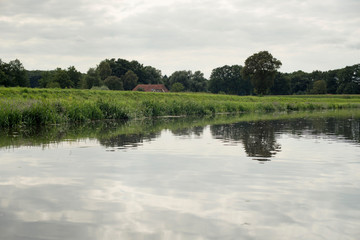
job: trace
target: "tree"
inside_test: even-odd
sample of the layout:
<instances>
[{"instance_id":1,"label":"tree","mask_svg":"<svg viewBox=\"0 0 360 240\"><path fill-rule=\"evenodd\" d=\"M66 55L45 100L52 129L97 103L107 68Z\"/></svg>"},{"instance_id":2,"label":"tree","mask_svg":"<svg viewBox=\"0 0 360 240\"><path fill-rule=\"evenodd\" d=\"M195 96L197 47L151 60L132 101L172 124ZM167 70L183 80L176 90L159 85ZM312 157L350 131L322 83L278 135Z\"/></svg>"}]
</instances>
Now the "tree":
<instances>
[{"instance_id":1,"label":"tree","mask_svg":"<svg viewBox=\"0 0 360 240\"><path fill-rule=\"evenodd\" d=\"M176 83L181 83L183 86L185 91L189 90L190 82L191 77L192 73L191 71L187 71L183 70L184 71L175 71L169 78L169 84L171 87L172 90L172 86Z\"/></svg>"},{"instance_id":2,"label":"tree","mask_svg":"<svg viewBox=\"0 0 360 240\"><path fill-rule=\"evenodd\" d=\"M124 88L123 89L123 84L120 78L119 78L115 76L111 76L107 77L104 81L104 84L111 90L123 90Z\"/></svg>"},{"instance_id":3,"label":"tree","mask_svg":"<svg viewBox=\"0 0 360 240\"><path fill-rule=\"evenodd\" d=\"M274 80L274 84L271 89L271 94L276 95L288 95L290 92L290 78L284 74L279 72L278 72L275 77Z\"/></svg>"},{"instance_id":4,"label":"tree","mask_svg":"<svg viewBox=\"0 0 360 240\"><path fill-rule=\"evenodd\" d=\"M174 92L182 92L184 89L184 87L182 83L178 82L177 82L173 84L171 88L171 91Z\"/></svg>"},{"instance_id":5,"label":"tree","mask_svg":"<svg viewBox=\"0 0 360 240\"><path fill-rule=\"evenodd\" d=\"M353 66L348 66L343 69L338 70L337 75L337 76L339 83L337 91L338 94L356 94L360 93L360 67L359 65L355 65Z\"/></svg>"},{"instance_id":6,"label":"tree","mask_svg":"<svg viewBox=\"0 0 360 240\"><path fill-rule=\"evenodd\" d=\"M0 85L7 87L14 87L18 86L25 87L29 87L30 83L28 77L27 78L27 73L22 64L18 59L13 60L8 63L2 62L0 58Z\"/></svg>"},{"instance_id":7,"label":"tree","mask_svg":"<svg viewBox=\"0 0 360 240\"><path fill-rule=\"evenodd\" d=\"M90 89L94 86L101 86L101 80L98 73L94 68L90 68L87 73L86 77L85 78L86 84L88 89Z\"/></svg>"},{"instance_id":8,"label":"tree","mask_svg":"<svg viewBox=\"0 0 360 240\"><path fill-rule=\"evenodd\" d=\"M8 68L8 64L4 62L0 59L0 86L5 86L5 87L9 85Z\"/></svg>"},{"instance_id":9,"label":"tree","mask_svg":"<svg viewBox=\"0 0 360 240\"><path fill-rule=\"evenodd\" d=\"M81 72L77 71L75 67L74 66L70 66L67 70L67 73L69 77L71 82L72 82L72 87L76 88L80 88L80 83L82 76Z\"/></svg>"},{"instance_id":10,"label":"tree","mask_svg":"<svg viewBox=\"0 0 360 240\"><path fill-rule=\"evenodd\" d=\"M241 72L242 66L236 65L231 66L225 65L225 66L214 69L211 74L209 84L209 90L213 93L218 93L222 92L227 94L242 95L247 95L251 94L252 90L251 82L248 77L244 78L242 77Z\"/></svg>"},{"instance_id":11,"label":"tree","mask_svg":"<svg viewBox=\"0 0 360 240\"><path fill-rule=\"evenodd\" d=\"M111 75L112 71L110 67L109 61L105 60L101 62L100 63L97 68L98 69L96 69L99 75L101 80L104 80Z\"/></svg>"},{"instance_id":12,"label":"tree","mask_svg":"<svg viewBox=\"0 0 360 240\"><path fill-rule=\"evenodd\" d=\"M327 92L331 94L336 94L336 92L338 88L338 79L336 75L336 72L338 71L333 70L325 73L325 76L327 88Z\"/></svg>"},{"instance_id":13,"label":"tree","mask_svg":"<svg viewBox=\"0 0 360 240\"><path fill-rule=\"evenodd\" d=\"M53 76L52 77L52 81L50 82L55 82L59 83L60 87L63 88L70 88L74 87L74 85L69 76L66 70L60 69L62 68L57 68L54 72Z\"/></svg>"},{"instance_id":14,"label":"tree","mask_svg":"<svg viewBox=\"0 0 360 240\"><path fill-rule=\"evenodd\" d=\"M272 56L269 52L265 51L261 51L258 53L254 54L246 59L245 64L242 70L242 76L245 78L250 77L253 86L255 91L255 93L263 95L263 94L267 94L274 83L274 78L278 69L279 69L282 64L281 62Z\"/></svg>"},{"instance_id":15,"label":"tree","mask_svg":"<svg viewBox=\"0 0 360 240\"><path fill-rule=\"evenodd\" d=\"M290 81L291 94L304 94L309 93L309 92L311 88L311 80L309 74L302 71L297 71L287 75L289 77Z\"/></svg>"},{"instance_id":16,"label":"tree","mask_svg":"<svg viewBox=\"0 0 360 240\"><path fill-rule=\"evenodd\" d=\"M312 94L325 94L327 93L327 89L326 82L325 80L318 80L314 82L313 87L311 91Z\"/></svg>"},{"instance_id":17,"label":"tree","mask_svg":"<svg viewBox=\"0 0 360 240\"><path fill-rule=\"evenodd\" d=\"M149 66L146 66L143 68L144 76L147 79L142 81L144 83L148 83L155 84L162 83L161 78L161 71L153 67Z\"/></svg>"},{"instance_id":18,"label":"tree","mask_svg":"<svg viewBox=\"0 0 360 240\"><path fill-rule=\"evenodd\" d=\"M131 70L128 70L125 75L121 77L123 84L124 91L125 90L131 90L136 87L138 79L137 75Z\"/></svg>"},{"instance_id":19,"label":"tree","mask_svg":"<svg viewBox=\"0 0 360 240\"><path fill-rule=\"evenodd\" d=\"M192 74L190 78L190 82L189 91L194 92L207 92L207 88L208 82L205 78L203 73L199 71L196 71L196 72Z\"/></svg>"}]
</instances>

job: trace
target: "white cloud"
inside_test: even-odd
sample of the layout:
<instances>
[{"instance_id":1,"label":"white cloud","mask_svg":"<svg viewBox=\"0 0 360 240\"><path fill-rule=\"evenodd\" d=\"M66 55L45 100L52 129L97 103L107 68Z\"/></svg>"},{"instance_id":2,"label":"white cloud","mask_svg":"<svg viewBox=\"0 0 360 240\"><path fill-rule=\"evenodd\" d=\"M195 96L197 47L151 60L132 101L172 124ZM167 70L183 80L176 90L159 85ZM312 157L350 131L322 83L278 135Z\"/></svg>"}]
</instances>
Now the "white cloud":
<instances>
[{"instance_id":1,"label":"white cloud","mask_svg":"<svg viewBox=\"0 0 360 240\"><path fill-rule=\"evenodd\" d=\"M84 72L106 58L123 58L154 66L167 74L183 69L203 71L208 76L213 68L229 64L243 64L247 57L260 50L268 50L283 63L282 71L294 71L299 69L310 71L318 69L327 70L357 63L359 54L360 17L358 13L360 2L356 0L304 1L295 0L261 1L243 0L239 1L231 0L214 1L162 0L148 1L144 0L100 1L68 0L64 1L44 0L39 1L21 0L0 0L0 42L0 56L5 62L17 58L21 60L27 69L51 69L73 65Z\"/></svg>"}]
</instances>

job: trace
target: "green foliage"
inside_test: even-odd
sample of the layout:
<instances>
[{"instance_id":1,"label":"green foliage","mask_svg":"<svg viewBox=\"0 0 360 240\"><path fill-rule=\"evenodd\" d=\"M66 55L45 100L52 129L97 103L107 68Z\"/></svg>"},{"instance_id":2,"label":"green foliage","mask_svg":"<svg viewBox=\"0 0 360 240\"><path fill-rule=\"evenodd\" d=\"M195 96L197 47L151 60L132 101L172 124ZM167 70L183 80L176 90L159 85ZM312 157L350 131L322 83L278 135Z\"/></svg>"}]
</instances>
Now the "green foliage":
<instances>
[{"instance_id":1,"label":"green foliage","mask_svg":"<svg viewBox=\"0 0 360 240\"><path fill-rule=\"evenodd\" d=\"M191 71L175 71L169 78L169 84L171 87L172 90L174 84L176 83L180 83L184 88L184 90L185 90L189 89L190 83L190 81L192 73Z\"/></svg>"},{"instance_id":2,"label":"green foliage","mask_svg":"<svg viewBox=\"0 0 360 240\"><path fill-rule=\"evenodd\" d=\"M123 89L123 84L120 78L119 78L115 76L111 76L107 77L104 81L104 84L111 90L123 90L124 88Z\"/></svg>"},{"instance_id":3,"label":"green foliage","mask_svg":"<svg viewBox=\"0 0 360 240\"><path fill-rule=\"evenodd\" d=\"M283 63L272 56L269 52L265 51L261 51L255 54L254 54L246 59L244 68L242 70L242 74L244 78L250 77L255 93L264 95L267 94L274 83L274 78L277 71Z\"/></svg>"},{"instance_id":4,"label":"green foliage","mask_svg":"<svg viewBox=\"0 0 360 240\"><path fill-rule=\"evenodd\" d=\"M105 85L104 85L100 87L96 86L94 86L90 89L93 90L106 90L104 91L111 90Z\"/></svg>"},{"instance_id":5,"label":"green foliage","mask_svg":"<svg viewBox=\"0 0 360 240\"><path fill-rule=\"evenodd\" d=\"M67 74L69 77L69 81L68 86L65 86L69 88L71 87L76 88L80 88L80 87L82 76L81 72L77 71L75 67L74 66L70 66L67 70Z\"/></svg>"},{"instance_id":6,"label":"green foliage","mask_svg":"<svg viewBox=\"0 0 360 240\"><path fill-rule=\"evenodd\" d=\"M60 84L58 83L60 82L49 81L51 82L47 83L46 88L61 88Z\"/></svg>"},{"instance_id":7,"label":"green foliage","mask_svg":"<svg viewBox=\"0 0 360 240\"><path fill-rule=\"evenodd\" d=\"M111 76L112 71L110 67L110 65L108 61L105 60L101 62L100 63L97 68L96 71L97 71L99 75L101 80L105 80L107 77Z\"/></svg>"},{"instance_id":8,"label":"green foliage","mask_svg":"<svg viewBox=\"0 0 360 240\"><path fill-rule=\"evenodd\" d=\"M360 95L340 95L330 96L326 95L300 96L268 96L262 97L206 94L202 93L154 93L123 91L109 91L66 89L41 89L19 88L0 88L0 127L10 127L18 125L43 125L68 122L84 122L92 120L109 119L131 119L157 116L202 115L210 115L218 113L241 112L257 112L306 110L352 108L360 108Z\"/></svg>"},{"instance_id":9,"label":"green foliage","mask_svg":"<svg viewBox=\"0 0 360 240\"><path fill-rule=\"evenodd\" d=\"M136 89L138 90L136 91L144 92L146 91L142 88L140 87Z\"/></svg>"},{"instance_id":10,"label":"green foliage","mask_svg":"<svg viewBox=\"0 0 360 240\"><path fill-rule=\"evenodd\" d=\"M208 82L206 78L205 78L203 73L199 71L197 71L192 74L191 74L190 78L190 82L189 91L194 92L207 92L208 86Z\"/></svg>"},{"instance_id":11,"label":"green foliage","mask_svg":"<svg viewBox=\"0 0 360 240\"><path fill-rule=\"evenodd\" d=\"M185 88L184 88L183 84L179 82L176 82L172 85L171 90L173 92L180 92L184 91Z\"/></svg>"},{"instance_id":12,"label":"green foliage","mask_svg":"<svg viewBox=\"0 0 360 240\"><path fill-rule=\"evenodd\" d=\"M29 87L30 83L28 77L27 78L27 73L22 64L18 59L13 60L8 63L2 62L1 58L0 61L0 86L10 87L14 87L18 86L23 87Z\"/></svg>"},{"instance_id":13,"label":"green foliage","mask_svg":"<svg viewBox=\"0 0 360 240\"><path fill-rule=\"evenodd\" d=\"M324 80L318 80L314 82L313 87L311 91L312 94L326 94L327 92L326 81Z\"/></svg>"},{"instance_id":14,"label":"green foliage","mask_svg":"<svg viewBox=\"0 0 360 240\"><path fill-rule=\"evenodd\" d=\"M223 93L237 95L250 95L252 91L252 87L249 78L242 78L241 73L242 66L236 65L230 66L226 65L219 68L214 69L211 74L209 84L209 90L213 93Z\"/></svg>"},{"instance_id":15,"label":"green foliage","mask_svg":"<svg viewBox=\"0 0 360 240\"><path fill-rule=\"evenodd\" d=\"M207 81L204 77L203 73L199 72L201 71L195 71L197 72L193 73L190 71L176 71L169 77L167 85L169 87L170 85L172 90L174 84L179 83L184 87L184 89L179 91L201 92L206 92L207 90ZM176 86L181 86L177 84Z\"/></svg>"},{"instance_id":16,"label":"green foliage","mask_svg":"<svg viewBox=\"0 0 360 240\"><path fill-rule=\"evenodd\" d=\"M138 80L138 78L136 74L132 71L131 70L127 71L125 75L121 78L123 83L123 86L124 90L131 90L135 88L137 84Z\"/></svg>"},{"instance_id":17,"label":"green foliage","mask_svg":"<svg viewBox=\"0 0 360 240\"><path fill-rule=\"evenodd\" d=\"M290 78L284 74L277 72L277 73L274 79L274 84L271 89L271 94L276 95L287 95L291 93L291 85Z\"/></svg>"},{"instance_id":18,"label":"green foliage","mask_svg":"<svg viewBox=\"0 0 360 240\"><path fill-rule=\"evenodd\" d=\"M95 68L90 68L87 73L86 77L85 78L86 85L88 89L90 89L94 86L101 86L101 80L99 75Z\"/></svg>"},{"instance_id":19,"label":"green foliage","mask_svg":"<svg viewBox=\"0 0 360 240\"><path fill-rule=\"evenodd\" d=\"M144 66L138 62L136 61L132 61L130 62L124 59L117 59L117 60L113 58L113 59L108 60L110 59L103 60L105 61L110 65L111 73L111 75L121 78L129 71L131 71L137 75L138 79L138 83L149 84L154 84L161 83L161 71L153 67L149 66Z\"/></svg>"},{"instance_id":20,"label":"green foliage","mask_svg":"<svg viewBox=\"0 0 360 240\"><path fill-rule=\"evenodd\" d=\"M218 67L213 70L209 81L205 78L203 73L199 71L194 72L188 71L176 71L169 77L161 75L161 71L153 67L144 65L136 61L128 61L124 59L106 59L100 62L96 68L90 68L85 75L76 70L74 66L64 69L59 68L49 71L26 71L19 60L16 60L6 63L0 60L0 86L11 87L21 86L34 88L38 87L43 88L63 88L100 89L104 87L104 82L108 77L113 76L118 77L124 86L120 87L116 82L109 88L118 89L132 90L136 83L143 84L164 84L170 90L173 84L178 83L182 84L185 88L180 91L193 92L206 92L211 91L212 93L238 95L250 95L254 93L261 95L267 94L278 95L301 95L322 92L317 85L319 80L324 80L326 83L326 92L330 94L360 94L360 64L326 72L316 71L309 73L298 71L291 73L282 73L275 71L281 64L279 61L272 57L270 53L263 51L249 57L247 60L250 65L243 67L238 65Z\"/></svg>"}]
</instances>

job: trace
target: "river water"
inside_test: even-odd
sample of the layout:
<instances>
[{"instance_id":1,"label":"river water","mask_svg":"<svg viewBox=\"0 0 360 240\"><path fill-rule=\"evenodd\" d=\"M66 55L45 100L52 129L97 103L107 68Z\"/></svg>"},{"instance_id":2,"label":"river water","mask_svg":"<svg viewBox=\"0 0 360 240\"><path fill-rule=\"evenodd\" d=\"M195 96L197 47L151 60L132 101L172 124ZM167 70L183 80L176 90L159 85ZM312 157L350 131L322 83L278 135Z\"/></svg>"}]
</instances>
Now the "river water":
<instances>
[{"instance_id":1,"label":"river water","mask_svg":"<svg viewBox=\"0 0 360 240\"><path fill-rule=\"evenodd\" d=\"M335 113L305 114L297 116L276 116L251 118L222 116L218 119L162 119L131 123L95 123L85 126L53 126L43 129L32 129L2 130L0 137L0 240L38 239L75 239L79 240L150 239L275 239L279 240L300 239L352 240L360 237L360 112Z\"/></svg>"}]
</instances>

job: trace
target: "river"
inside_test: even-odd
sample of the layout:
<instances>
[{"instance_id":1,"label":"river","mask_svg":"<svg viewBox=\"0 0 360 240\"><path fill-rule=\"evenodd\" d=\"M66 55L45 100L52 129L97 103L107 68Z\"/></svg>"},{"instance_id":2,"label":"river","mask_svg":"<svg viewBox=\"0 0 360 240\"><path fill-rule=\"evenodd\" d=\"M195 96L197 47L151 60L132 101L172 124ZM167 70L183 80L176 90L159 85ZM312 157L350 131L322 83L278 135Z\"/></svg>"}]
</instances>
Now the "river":
<instances>
[{"instance_id":1,"label":"river","mask_svg":"<svg viewBox=\"0 0 360 240\"><path fill-rule=\"evenodd\" d=\"M50 126L46 128L1 130L0 139L0 240L45 239L109 240L118 239L173 239L275 239L279 240L298 239L354 240L360 236L360 111L341 112L291 115L284 113L280 116L273 114L269 117L223 116L207 119L185 118L157 119L121 123L107 122L68 126Z\"/></svg>"}]
</instances>

